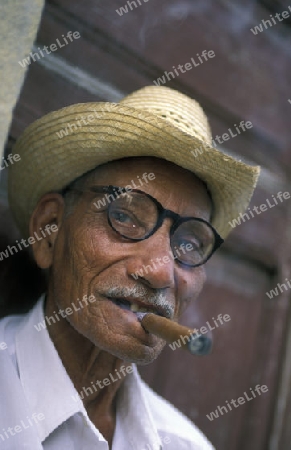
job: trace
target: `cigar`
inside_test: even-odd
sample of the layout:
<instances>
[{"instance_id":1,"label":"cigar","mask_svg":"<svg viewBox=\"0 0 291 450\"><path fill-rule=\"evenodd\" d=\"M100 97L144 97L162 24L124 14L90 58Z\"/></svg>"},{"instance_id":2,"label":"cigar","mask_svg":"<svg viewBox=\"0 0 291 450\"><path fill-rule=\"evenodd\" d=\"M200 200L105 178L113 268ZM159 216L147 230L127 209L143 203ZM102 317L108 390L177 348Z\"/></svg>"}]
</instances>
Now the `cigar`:
<instances>
[{"instance_id":1,"label":"cigar","mask_svg":"<svg viewBox=\"0 0 291 450\"><path fill-rule=\"evenodd\" d=\"M212 342L209 337L199 334L198 330L194 329L192 330L173 321L164 317L162 317L152 313L137 313L138 320L140 321L142 326L146 331L155 335L163 339L169 343L177 342L181 343L181 348L188 350L191 354L198 355L205 355L210 353L212 346Z\"/></svg>"}]
</instances>

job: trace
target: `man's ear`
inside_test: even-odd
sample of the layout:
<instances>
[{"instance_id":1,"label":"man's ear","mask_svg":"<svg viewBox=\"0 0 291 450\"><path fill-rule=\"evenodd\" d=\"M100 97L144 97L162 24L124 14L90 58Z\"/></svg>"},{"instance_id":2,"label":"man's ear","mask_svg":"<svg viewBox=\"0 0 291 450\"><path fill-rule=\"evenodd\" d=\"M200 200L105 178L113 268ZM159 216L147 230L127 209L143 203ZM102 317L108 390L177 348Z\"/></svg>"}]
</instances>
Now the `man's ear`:
<instances>
[{"instance_id":1,"label":"man's ear","mask_svg":"<svg viewBox=\"0 0 291 450\"><path fill-rule=\"evenodd\" d=\"M46 269L50 267L52 263L54 246L58 233L62 223L64 211L64 206L65 206L63 197L57 193L48 193L41 198L34 210L30 219L29 230L31 241L33 253L37 264L40 268Z\"/></svg>"}]
</instances>

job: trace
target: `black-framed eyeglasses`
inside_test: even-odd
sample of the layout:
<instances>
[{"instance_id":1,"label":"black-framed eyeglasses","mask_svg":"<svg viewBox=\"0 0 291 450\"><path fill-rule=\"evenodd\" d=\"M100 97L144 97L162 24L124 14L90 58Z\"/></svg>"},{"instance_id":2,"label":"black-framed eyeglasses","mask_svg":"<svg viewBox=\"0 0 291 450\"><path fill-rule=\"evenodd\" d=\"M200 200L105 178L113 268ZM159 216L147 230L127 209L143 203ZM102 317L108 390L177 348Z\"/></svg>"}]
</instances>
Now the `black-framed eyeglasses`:
<instances>
[{"instance_id":1,"label":"black-framed eyeglasses","mask_svg":"<svg viewBox=\"0 0 291 450\"><path fill-rule=\"evenodd\" d=\"M162 225L165 218L169 218L173 220L170 230L170 244L173 255L180 263L192 267L197 267L205 263L220 246L224 241L211 224L202 218L192 217L182 217L178 214L170 210L164 208L159 201L150 195L138 189L127 189L115 186L110 185L106 186L94 186L88 189L80 190L68 187L62 191L63 196L69 191L76 191L82 193L89 192L97 194L104 194L102 199L96 200L93 205L101 212L107 209L107 219L109 224L114 231L121 236L133 242L138 242L150 238Z\"/></svg>"}]
</instances>

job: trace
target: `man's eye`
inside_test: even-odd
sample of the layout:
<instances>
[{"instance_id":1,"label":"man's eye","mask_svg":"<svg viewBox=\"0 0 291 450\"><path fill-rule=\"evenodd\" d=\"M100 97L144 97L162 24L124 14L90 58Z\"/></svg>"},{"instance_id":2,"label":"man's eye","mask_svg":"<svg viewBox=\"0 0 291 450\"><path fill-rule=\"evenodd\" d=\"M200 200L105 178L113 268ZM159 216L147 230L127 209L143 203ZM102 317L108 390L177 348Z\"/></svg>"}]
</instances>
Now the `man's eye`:
<instances>
[{"instance_id":1,"label":"man's eye","mask_svg":"<svg viewBox=\"0 0 291 450\"><path fill-rule=\"evenodd\" d=\"M114 221L117 221L121 223L128 224L133 223L133 221L131 217L127 214L123 212L121 212L115 211L117 212L113 212L111 216Z\"/></svg>"},{"instance_id":2,"label":"man's eye","mask_svg":"<svg viewBox=\"0 0 291 450\"><path fill-rule=\"evenodd\" d=\"M194 238L184 239L179 241L179 245L177 247L182 249L183 248L184 248L186 252L189 256L194 254L199 255L200 255L202 258L205 252L205 244L202 240L197 237L192 237Z\"/></svg>"},{"instance_id":3,"label":"man's eye","mask_svg":"<svg viewBox=\"0 0 291 450\"><path fill-rule=\"evenodd\" d=\"M141 238L146 234L147 229L146 227L133 212L124 208L119 208L109 212L110 221L115 230L126 236L130 238L136 239Z\"/></svg>"},{"instance_id":4,"label":"man's eye","mask_svg":"<svg viewBox=\"0 0 291 450\"><path fill-rule=\"evenodd\" d=\"M134 228L138 228L140 225L137 219L134 214L133 215L130 211L116 210L115 211L111 211L110 216L112 223L114 223L117 227L118 225L120 226Z\"/></svg>"},{"instance_id":5,"label":"man's eye","mask_svg":"<svg viewBox=\"0 0 291 450\"><path fill-rule=\"evenodd\" d=\"M180 245L178 246L182 246L186 247L187 244L189 244L193 247L189 249L192 251L193 250L198 250L203 246L203 242L202 242L197 238L193 237L193 238L179 240L178 244Z\"/></svg>"}]
</instances>

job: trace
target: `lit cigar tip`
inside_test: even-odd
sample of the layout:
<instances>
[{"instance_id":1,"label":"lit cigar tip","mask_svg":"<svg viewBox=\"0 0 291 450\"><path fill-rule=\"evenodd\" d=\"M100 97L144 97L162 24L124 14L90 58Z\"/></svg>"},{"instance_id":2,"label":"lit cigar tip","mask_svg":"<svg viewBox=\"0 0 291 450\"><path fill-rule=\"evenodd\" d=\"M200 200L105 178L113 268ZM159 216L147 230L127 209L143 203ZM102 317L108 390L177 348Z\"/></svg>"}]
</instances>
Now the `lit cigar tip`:
<instances>
[{"instance_id":1,"label":"lit cigar tip","mask_svg":"<svg viewBox=\"0 0 291 450\"><path fill-rule=\"evenodd\" d=\"M192 355L206 355L210 353L212 349L212 341L209 337L199 334L197 329L192 330L171 320L164 317L160 317L150 312L136 312L137 318L146 333L151 333L163 339L168 342L172 343L176 341L180 342L183 339L187 339L187 342L182 341L184 345L181 348L188 350ZM145 316L149 316L148 319L143 320Z\"/></svg>"},{"instance_id":2,"label":"lit cigar tip","mask_svg":"<svg viewBox=\"0 0 291 450\"><path fill-rule=\"evenodd\" d=\"M212 341L210 337L200 335L197 337L196 335L194 338L193 334L190 340L187 345L188 349L189 350L191 354L201 356L210 354L212 350Z\"/></svg>"}]
</instances>

